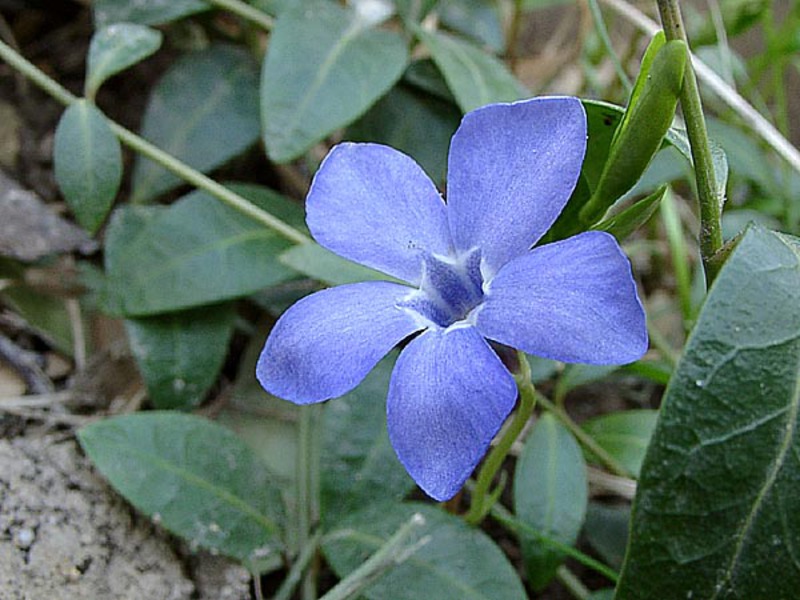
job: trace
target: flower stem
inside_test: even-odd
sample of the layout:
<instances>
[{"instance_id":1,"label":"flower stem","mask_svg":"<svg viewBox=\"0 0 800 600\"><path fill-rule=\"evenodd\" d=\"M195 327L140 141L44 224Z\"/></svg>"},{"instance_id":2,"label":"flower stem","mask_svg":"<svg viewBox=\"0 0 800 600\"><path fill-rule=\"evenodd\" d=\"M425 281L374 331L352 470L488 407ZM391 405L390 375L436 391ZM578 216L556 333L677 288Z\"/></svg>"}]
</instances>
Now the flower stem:
<instances>
[{"instance_id":1,"label":"flower stem","mask_svg":"<svg viewBox=\"0 0 800 600\"><path fill-rule=\"evenodd\" d=\"M259 208L241 196L237 194L108 118L109 126L120 141L139 153L159 164L185 181L206 192L240 212L268 227L292 242L299 243L306 243L312 240L305 234L269 213ZM78 101L77 97L47 75L0 39L0 57L43 90L64 105L69 106Z\"/></svg>"},{"instance_id":2,"label":"flower stem","mask_svg":"<svg viewBox=\"0 0 800 600\"><path fill-rule=\"evenodd\" d=\"M472 493L472 503L468 512L464 517L466 522L472 525L476 525L481 522L491 509L498 494L489 490L495 476L501 467L513 444L531 416L536 403L536 392L531 380L531 373L529 364L523 353L518 351L519 371L513 375L519 391L520 403L509 426L499 441L489 453L480 470L475 487Z\"/></svg>"},{"instance_id":3,"label":"flower stem","mask_svg":"<svg viewBox=\"0 0 800 600\"><path fill-rule=\"evenodd\" d=\"M313 538L313 532L319 521L320 502L319 475L321 406L317 405L300 406L300 416L298 436L297 485L297 519L299 538L299 548L306 548ZM303 600L316 600L316 568L312 556L310 568L306 570L301 587Z\"/></svg>"},{"instance_id":4,"label":"flower stem","mask_svg":"<svg viewBox=\"0 0 800 600\"><path fill-rule=\"evenodd\" d=\"M538 402L560 420L563 425L568 428L581 445L589 451L613 473L622 477L628 478L632 478L631 472L614 458L606 451L588 434L578 425L562 407L558 406L542 395L537 393L536 396Z\"/></svg>"},{"instance_id":5,"label":"flower stem","mask_svg":"<svg viewBox=\"0 0 800 600\"><path fill-rule=\"evenodd\" d=\"M719 269L719 264L712 259L722 246L721 216L723 200L718 190L700 95L694 70L690 58L685 69L683 86L681 92L681 105L691 148L700 206L700 249L708 287L712 283ZM657 0L658 7L665 35L667 40L682 40L689 48L678 0Z\"/></svg>"}]
</instances>

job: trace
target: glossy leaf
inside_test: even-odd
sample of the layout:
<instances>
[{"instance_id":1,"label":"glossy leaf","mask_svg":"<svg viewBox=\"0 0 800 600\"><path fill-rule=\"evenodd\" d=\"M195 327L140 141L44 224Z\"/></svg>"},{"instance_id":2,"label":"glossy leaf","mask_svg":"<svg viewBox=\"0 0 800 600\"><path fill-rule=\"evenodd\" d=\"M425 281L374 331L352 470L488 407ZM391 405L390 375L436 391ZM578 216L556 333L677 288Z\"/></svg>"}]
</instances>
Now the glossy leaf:
<instances>
[{"instance_id":1,"label":"glossy leaf","mask_svg":"<svg viewBox=\"0 0 800 600\"><path fill-rule=\"evenodd\" d=\"M366 506L391 500L400 500L416 486L398 460L389 442L386 424L386 396L390 378L396 356L392 355L381 361L360 385L353 391L328 403L323 414L324 441L321 459L322 517L328 527Z\"/></svg>"},{"instance_id":2,"label":"glossy leaf","mask_svg":"<svg viewBox=\"0 0 800 600\"><path fill-rule=\"evenodd\" d=\"M87 58L87 77L85 85L85 93L87 97L93 98L101 84L112 76L126 69L143 60L157 51L161 44L163 36L160 31L141 25L129 23L117 23L103 28L97 31L92 38Z\"/></svg>"},{"instance_id":3,"label":"glossy leaf","mask_svg":"<svg viewBox=\"0 0 800 600\"><path fill-rule=\"evenodd\" d=\"M121 148L104 115L89 101L82 99L77 101L66 110L59 121L54 140L54 169L57 183L80 225L90 232L95 233L105 219L113 203L121 182L122 172L122 159Z\"/></svg>"},{"instance_id":4,"label":"glossy leaf","mask_svg":"<svg viewBox=\"0 0 800 600\"><path fill-rule=\"evenodd\" d=\"M800 241L753 226L747 231L714 282L666 394L659 419L643 465L633 515L630 545L617 594L620 599L671 598L794 598L800 585L796 543L800 536L800 444L797 433L800 390Z\"/></svg>"},{"instance_id":5,"label":"glossy leaf","mask_svg":"<svg viewBox=\"0 0 800 600\"><path fill-rule=\"evenodd\" d=\"M666 184L659 187L655 192L636 202L619 213L608 216L592 227L592 229L609 232L619 240L623 240L648 221L658 208L661 201L667 191L668 187Z\"/></svg>"},{"instance_id":6,"label":"glossy leaf","mask_svg":"<svg viewBox=\"0 0 800 600\"><path fill-rule=\"evenodd\" d=\"M228 343L233 332L235 313L231 305L218 305L152 317L125 320L125 324L131 349L147 386L149 399L158 409L188 409L201 403L210 387L215 383L228 350Z\"/></svg>"},{"instance_id":7,"label":"glossy leaf","mask_svg":"<svg viewBox=\"0 0 800 600\"><path fill-rule=\"evenodd\" d=\"M169 530L187 540L192 548L204 548L228 555L251 565L264 556L280 550L283 515L280 494L269 473L249 449L230 431L203 418L179 413L154 411L113 417L83 427L77 435L85 452L114 488L138 509Z\"/></svg>"},{"instance_id":8,"label":"glossy leaf","mask_svg":"<svg viewBox=\"0 0 800 600\"><path fill-rule=\"evenodd\" d=\"M514 477L514 507L518 519L544 536L567 545L574 545L583 522L588 500L588 486L586 478L586 468L580 448L568 430L564 428L552 414L546 413L539 418L530 434L517 464ZM543 589L553 578L564 557L563 553L537 540L523 535L521 539L522 551L530 583L536 591Z\"/></svg>"},{"instance_id":9,"label":"glossy leaf","mask_svg":"<svg viewBox=\"0 0 800 600\"><path fill-rule=\"evenodd\" d=\"M677 39L663 45L652 59L649 70L640 72L631 100L622 122L616 131L603 171L591 198L580 212L581 221L588 226L596 223L613 203L632 187L641 176L662 144L664 137L672 122L682 86L686 54L685 44Z\"/></svg>"},{"instance_id":10,"label":"glossy leaf","mask_svg":"<svg viewBox=\"0 0 800 600\"><path fill-rule=\"evenodd\" d=\"M391 90L367 113L347 130L345 139L355 141L376 142L388 145L414 158L438 186L443 189L447 166L447 158L450 141L461 120L461 114L457 107L450 103L420 92L410 86L398 85Z\"/></svg>"},{"instance_id":11,"label":"glossy leaf","mask_svg":"<svg viewBox=\"0 0 800 600\"><path fill-rule=\"evenodd\" d=\"M465 113L487 104L501 102L511 102L529 95L522 85L508 70L502 62L474 45L442 32L430 32L415 26L413 31L429 50L432 58L444 76L459 106Z\"/></svg>"},{"instance_id":12,"label":"glossy leaf","mask_svg":"<svg viewBox=\"0 0 800 600\"><path fill-rule=\"evenodd\" d=\"M150 25L167 23L210 8L209 4L200 0L150 0L134 2L127 0L94 0L93 4L94 16L97 27L102 27L113 23L126 22Z\"/></svg>"},{"instance_id":13,"label":"glossy leaf","mask_svg":"<svg viewBox=\"0 0 800 600\"><path fill-rule=\"evenodd\" d=\"M269 158L281 164L296 158L335 130L350 123L360 116L400 78L408 60L408 52L405 40L395 32L368 28L356 13L327 2L316 2L307 6L299 5L282 12L272 32L268 51L263 64L261 84L261 112L264 142Z\"/></svg>"},{"instance_id":14,"label":"glossy leaf","mask_svg":"<svg viewBox=\"0 0 800 600\"><path fill-rule=\"evenodd\" d=\"M513 568L503 553L484 532L465 524L462 520L428 504L410 503L384 504L371 504L342 522L340 526L324 537L323 550L328 562L339 577L344 577L359 566L385 543L394 532L415 513L420 513L427 523L416 534L418 540L428 538L406 561L388 571L361 595L370 600L417 600L424 598L487 600L524 600L527 596Z\"/></svg>"},{"instance_id":15,"label":"glossy leaf","mask_svg":"<svg viewBox=\"0 0 800 600\"><path fill-rule=\"evenodd\" d=\"M292 276L293 272L277 260L278 255L292 245L273 231L202 192L193 192L169 207L159 212L143 227L131 234L125 231L125 223L111 229L107 238L106 271L108 279L106 309L126 316L143 316L195 307L247 295ZM302 221L302 211L297 205L269 190L255 186L230 186L236 191L270 212L291 222Z\"/></svg>"},{"instance_id":16,"label":"glossy leaf","mask_svg":"<svg viewBox=\"0 0 800 600\"><path fill-rule=\"evenodd\" d=\"M257 141L259 129L258 96L258 68L248 53L242 49L223 45L215 45L205 50L189 53L177 61L158 82L151 94L142 122L141 135L172 155L198 170L208 172L240 154ZM155 163L140 156L135 163L132 184L134 201L150 200L182 183L179 178Z\"/></svg>"},{"instance_id":17,"label":"glossy leaf","mask_svg":"<svg viewBox=\"0 0 800 600\"><path fill-rule=\"evenodd\" d=\"M645 453L656 424L657 412L653 410L641 409L604 414L588 420L582 424L585 431L591 435L600 446L635 476L638 476Z\"/></svg>"}]
</instances>

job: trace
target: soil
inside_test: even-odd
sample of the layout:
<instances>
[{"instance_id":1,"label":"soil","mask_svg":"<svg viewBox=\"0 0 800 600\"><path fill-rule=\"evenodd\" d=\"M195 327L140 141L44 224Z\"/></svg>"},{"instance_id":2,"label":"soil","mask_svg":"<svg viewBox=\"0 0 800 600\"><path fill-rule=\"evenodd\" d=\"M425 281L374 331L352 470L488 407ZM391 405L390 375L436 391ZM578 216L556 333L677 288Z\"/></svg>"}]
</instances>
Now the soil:
<instances>
[{"instance_id":1,"label":"soil","mask_svg":"<svg viewBox=\"0 0 800 600\"><path fill-rule=\"evenodd\" d=\"M59 433L0 439L0 600L26 600L38 598L148 600L242 600L250 598L249 575L246 570L222 558L202 554L189 557L176 550L175 542L164 532L134 513L92 470L71 437Z\"/></svg>"}]
</instances>

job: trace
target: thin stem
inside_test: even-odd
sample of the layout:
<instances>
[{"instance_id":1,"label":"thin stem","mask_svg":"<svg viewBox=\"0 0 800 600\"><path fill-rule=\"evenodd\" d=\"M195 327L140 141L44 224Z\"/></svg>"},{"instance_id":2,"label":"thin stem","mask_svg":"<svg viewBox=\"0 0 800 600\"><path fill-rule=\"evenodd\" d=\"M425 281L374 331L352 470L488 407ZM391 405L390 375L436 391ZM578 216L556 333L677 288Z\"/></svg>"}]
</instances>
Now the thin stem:
<instances>
[{"instance_id":1,"label":"thin stem","mask_svg":"<svg viewBox=\"0 0 800 600\"><path fill-rule=\"evenodd\" d=\"M416 513L406 522L368 559L324 595L320 600L345 600L356 597L367 587L376 581L390 569L402 563L431 539L427 536L412 541L417 529L425 525L425 519L421 514Z\"/></svg>"},{"instance_id":2,"label":"thin stem","mask_svg":"<svg viewBox=\"0 0 800 600\"><path fill-rule=\"evenodd\" d=\"M207 192L238 211L268 227L292 242L305 243L312 241L305 234L269 213L259 208L241 196L235 193L125 128L108 118L109 126L122 143L159 164L188 183ZM42 89L64 105L70 106L79 99L6 44L0 40L0 57Z\"/></svg>"},{"instance_id":3,"label":"thin stem","mask_svg":"<svg viewBox=\"0 0 800 600\"><path fill-rule=\"evenodd\" d=\"M595 25L596 30L619 79L629 95L632 89L632 84L614 48L610 38L597 0L586 0Z\"/></svg>"},{"instance_id":4,"label":"thin stem","mask_svg":"<svg viewBox=\"0 0 800 600\"><path fill-rule=\"evenodd\" d=\"M307 542L294 562L286 577L278 590L273 597L273 600L290 600L305 571L314 558L318 550L321 537L321 532L316 532Z\"/></svg>"},{"instance_id":5,"label":"thin stem","mask_svg":"<svg viewBox=\"0 0 800 600\"><path fill-rule=\"evenodd\" d=\"M565 565L561 565L556 572L556 576L562 585L567 588L574 598L581 600L586 600L590 597L591 592L572 571Z\"/></svg>"},{"instance_id":6,"label":"thin stem","mask_svg":"<svg viewBox=\"0 0 800 600\"><path fill-rule=\"evenodd\" d=\"M512 421L499 441L489 453L480 470L475 487L472 493L472 503L468 512L464 518L467 523L477 525L488 513L494 503L490 500L497 495L489 491L495 476L501 467L513 444L524 428L531 416L536 403L536 392L531 380L531 373L529 364L523 353L518 352L519 370L514 376L519 392L520 402Z\"/></svg>"},{"instance_id":7,"label":"thin stem","mask_svg":"<svg viewBox=\"0 0 800 600\"><path fill-rule=\"evenodd\" d=\"M489 511L490 516L507 529L515 533L532 537L542 544L557 550L574 559L583 565L595 571L615 583L619 580L619 576L613 569L573 547L546 536L519 520L500 504L496 504Z\"/></svg>"},{"instance_id":8,"label":"thin stem","mask_svg":"<svg viewBox=\"0 0 800 600\"><path fill-rule=\"evenodd\" d=\"M263 12L240 0L205 0L211 4L235 14L251 22L268 31L273 27L274 22L273 18Z\"/></svg>"},{"instance_id":9,"label":"thin stem","mask_svg":"<svg viewBox=\"0 0 800 600\"><path fill-rule=\"evenodd\" d=\"M547 398L541 394L537 393L536 398L541 405L559 419L564 426L568 428L578 441L582 445L588 450L613 473L626 478L632 478L630 471L615 459L606 451L587 433L574 421L566 411L552 402Z\"/></svg>"},{"instance_id":10,"label":"thin stem","mask_svg":"<svg viewBox=\"0 0 800 600\"><path fill-rule=\"evenodd\" d=\"M719 196L700 95L694 70L690 59L686 65L681 93L681 105L691 148L700 206L700 249L707 282L709 288L717 273L718 265L711 260L723 244L721 221L723 198ZM689 47L682 19L678 0L657 0L658 7L663 27L667 40L681 40Z\"/></svg>"},{"instance_id":11,"label":"thin stem","mask_svg":"<svg viewBox=\"0 0 800 600\"><path fill-rule=\"evenodd\" d=\"M780 132L734 89L730 86L706 64L692 54L692 63L697 75L710 90L715 93L718 98L738 115L759 136L777 152L796 171L800 174L800 151L791 144ZM601 2L625 18L635 26L649 35L653 35L660 29L657 24L635 7L624 0L601 0Z\"/></svg>"},{"instance_id":12,"label":"thin stem","mask_svg":"<svg viewBox=\"0 0 800 600\"><path fill-rule=\"evenodd\" d=\"M301 548L306 548L310 543L313 537L312 532L316 527L319 520L319 457L320 435L319 427L320 421L320 405L309 405L300 407L300 418L298 436L297 483L297 514L299 538L298 543ZM316 600L316 571L312 562L312 568L306 570L302 583L302 600Z\"/></svg>"},{"instance_id":13,"label":"thin stem","mask_svg":"<svg viewBox=\"0 0 800 600\"><path fill-rule=\"evenodd\" d=\"M506 57L512 72L515 70L517 61L517 47L522 20L523 13L522 0L514 0L513 7L513 11L507 38L506 43Z\"/></svg>"}]
</instances>

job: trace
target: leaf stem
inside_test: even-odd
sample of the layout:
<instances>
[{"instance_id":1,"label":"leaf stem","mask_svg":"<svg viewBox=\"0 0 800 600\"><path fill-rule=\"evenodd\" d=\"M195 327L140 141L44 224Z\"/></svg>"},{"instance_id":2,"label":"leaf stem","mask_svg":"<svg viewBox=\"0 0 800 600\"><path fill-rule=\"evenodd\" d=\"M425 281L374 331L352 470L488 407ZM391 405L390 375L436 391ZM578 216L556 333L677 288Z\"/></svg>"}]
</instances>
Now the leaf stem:
<instances>
[{"instance_id":1,"label":"leaf stem","mask_svg":"<svg viewBox=\"0 0 800 600\"><path fill-rule=\"evenodd\" d=\"M201 189L238 211L268 227L292 242L305 243L312 241L309 237L290 225L258 207L242 197L115 122L108 118L109 126L120 141L135 151L154 161L196 188ZM0 39L0 57L51 96L66 106L70 106L79 99Z\"/></svg>"},{"instance_id":2,"label":"leaf stem","mask_svg":"<svg viewBox=\"0 0 800 600\"><path fill-rule=\"evenodd\" d=\"M504 434L498 442L489 453L480 470L475 487L472 493L472 501L470 509L464 518L466 522L472 525L476 525L481 522L491 509L498 494L489 490L495 476L501 467L513 444L524 428L531 416L536 403L537 394L531 380L531 373L530 366L522 352L516 352L520 366L518 372L513 375L519 391L519 406Z\"/></svg>"},{"instance_id":3,"label":"leaf stem","mask_svg":"<svg viewBox=\"0 0 800 600\"><path fill-rule=\"evenodd\" d=\"M270 31L274 24L274 19L262 11L240 0L205 0L210 4L214 5L235 14L240 17L257 25L267 31Z\"/></svg>"},{"instance_id":4,"label":"leaf stem","mask_svg":"<svg viewBox=\"0 0 800 600\"><path fill-rule=\"evenodd\" d=\"M712 259L722 246L723 242L721 224L722 205L724 200L718 191L700 95L691 59L686 64L681 95L681 103L692 153L700 207L700 249L708 287L716 277L719 267ZM681 40L689 47L678 0L657 0L658 7L665 35L667 40Z\"/></svg>"},{"instance_id":5,"label":"leaf stem","mask_svg":"<svg viewBox=\"0 0 800 600\"><path fill-rule=\"evenodd\" d=\"M409 544L417 529L425 525L425 519L421 514L416 513L407 521L368 559L324 595L320 600L345 600L359 596L360 592L380 578L388 570L402 563L430 540L427 535Z\"/></svg>"},{"instance_id":6,"label":"leaf stem","mask_svg":"<svg viewBox=\"0 0 800 600\"><path fill-rule=\"evenodd\" d=\"M286 577L272 599L274 600L290 600L305 571L316 555L318 550L321 537L321 533L318 531L312 536L302 548L300 553L292 565Z\"/></svg>"},{"instance_id":7,"label":"leaf stem","mask_svg":"<svg viewBox=\"0 0 800 600\"><path fill-rule=\"evenodd\" d=\"M558 406L541 394L537 393L536 396L538 402L560 420L563 425L569 429L582 446L589 451L612 472L617 475L628 478L633 477L629 470L616 460L606 451L582 428L578 425L564 409Z\"/></svg>"}]
</instances>

